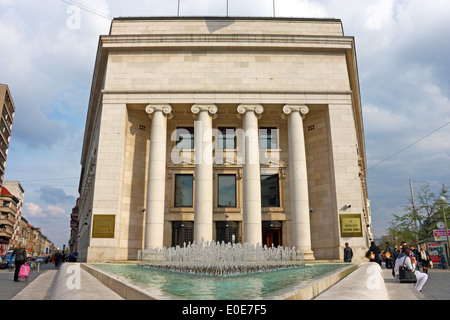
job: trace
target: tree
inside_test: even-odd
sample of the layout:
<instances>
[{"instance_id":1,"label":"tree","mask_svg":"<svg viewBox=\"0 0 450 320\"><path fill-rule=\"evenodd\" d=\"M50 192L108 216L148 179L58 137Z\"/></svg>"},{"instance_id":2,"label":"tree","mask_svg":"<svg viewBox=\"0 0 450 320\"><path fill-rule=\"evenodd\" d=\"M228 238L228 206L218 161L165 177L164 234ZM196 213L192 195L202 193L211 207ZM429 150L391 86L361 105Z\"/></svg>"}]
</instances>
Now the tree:
<instances>
[{"instance_id":1,"label":"tree","mask_svg":"<svg viewBox=\"0 0 450 320\"><path fill-rule=\"evenodd\" d=\"M432 192L430 183L423 183L419 188L414 198L413 202L411 197L408 204L404 206L404 215L394 215L394 219L390 223L388 230L387 229L388 235L385 237L395 239L399 241L405 241L409 243L415 243L419 240L427 239L433 236L433 230L437 228L436 224L440 221L443 221L442 210L442 206L438 201L440 196L447 198L448 191L446 187L443 185L438 194ZM445 211L448 212L448 202L445 206Z\"/></svg>"}]
</instances>

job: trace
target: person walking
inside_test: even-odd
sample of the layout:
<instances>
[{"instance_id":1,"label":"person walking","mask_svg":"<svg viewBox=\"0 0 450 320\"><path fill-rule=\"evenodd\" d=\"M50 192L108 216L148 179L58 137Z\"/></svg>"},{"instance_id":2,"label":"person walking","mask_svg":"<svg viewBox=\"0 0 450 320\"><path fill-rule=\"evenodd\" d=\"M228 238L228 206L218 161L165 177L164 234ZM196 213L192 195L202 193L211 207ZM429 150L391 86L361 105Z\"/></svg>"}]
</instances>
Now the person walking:
<instances>
[{"instance_id":1,"label":"person walking","mask_svg":"<svg viewBox=\"0 0 450 320\"><path fill-rule=\"evenodd\" d=\"M379 264L381 267L380 249L376 246L374 241L372 241L369 250L369 256L370 262L375 262ZM373 256L370 255L374 254L373 255Z\"/></svg>"},{"instance_id":2,"label":"person walking","mask_svg":"<svg viewBox=\"0 0 450 320\"><path fill-rule=\"evenodd\" d=\"M19 282L18 275L19 275L20 267L25 263L26 263L27 256L26 258L26 252L25 248L22 247L22 245L20 245L13 251L12 256L15 256L15 265L14 280L15 282Z\"/></svg>"},{"instance_id":3,"label":"person walking","mask_svg":"<svg viewBox=\"0 0 450 320\"><path fill-rule=\"evenodd\" d=\"M423 272L427 274L428 273L428 269L430 266L431 257L430 256L426 250L422 247L421 246L418 256L418 260L422 266Z\"/></svg>"},{"instance_id":4,"label":"person walking","mask_svg":"<svg viewBox=\"0 0 450 320\"><path fill-rule=\"evenodd\" d=\"M346 244L345 242L344 255L344 261L346 262L350 262L352 261L353 253L352 249L347 242Z\"/></svg>"},{"instance_id":5,"label":"person walking","mask_svg":"<svg viewBox=\"0 0 450 320\"><path fill-rule=\"evenodd\" d=\"M383 255L384 255L386 260L385 265L387 269L391 269L394 268L394 249L390 246L389 242L384 243L386 244L385 250L383 251Z\"/></svg>"}]
</instances>

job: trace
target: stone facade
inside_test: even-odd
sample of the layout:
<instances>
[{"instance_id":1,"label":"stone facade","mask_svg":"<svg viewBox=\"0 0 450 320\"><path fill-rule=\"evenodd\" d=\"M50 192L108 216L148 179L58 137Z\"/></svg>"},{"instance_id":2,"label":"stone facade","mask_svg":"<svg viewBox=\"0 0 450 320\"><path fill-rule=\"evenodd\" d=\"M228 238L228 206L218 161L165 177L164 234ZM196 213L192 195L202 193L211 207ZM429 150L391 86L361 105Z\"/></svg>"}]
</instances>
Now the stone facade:
<instances>
[{"instance_id":1,"label":"stone facade","mask_svg":"<svg viewBox=\"0 0 450 320\"><path fill-rule=\"evenodd\" d=\"M110 35L100 37L89 105L81 163L83 168L80 181L78 249L82 261L134 260L139 249L175 245L179 239L212 240L227 239L222 232L233 232L233 241L293 246L303 251L306 259L342 259L345 242L349 242L358 259L363 256L371 236L371 223L366 181L365 147L354 38L343 35L342 21L333 19L179 18L119 18L112 21ZM221 128L232 128L244 134L232 148L220 149L216 131ZM234 177L234 201L232 205L220 205L219 181L223 176ZM180 177L192 179L192 204L177 205L178 189ZM179 150L179 131L193 127L193 145ZM270 136L275 146L261 149L261 128L275 129L276 134ZM261 176L277 177L274 184L262 186ZM269 201L264 192L276 192L276 198Z\"/></svg>"}]
</instances>

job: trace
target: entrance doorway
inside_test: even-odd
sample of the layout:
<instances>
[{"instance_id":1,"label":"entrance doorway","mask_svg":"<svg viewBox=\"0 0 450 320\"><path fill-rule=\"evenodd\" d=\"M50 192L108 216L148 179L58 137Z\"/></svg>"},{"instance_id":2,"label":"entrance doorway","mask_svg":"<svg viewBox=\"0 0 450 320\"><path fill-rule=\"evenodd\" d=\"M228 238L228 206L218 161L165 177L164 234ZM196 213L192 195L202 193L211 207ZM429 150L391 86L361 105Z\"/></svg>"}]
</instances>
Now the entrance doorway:
<instances>
[{"instance_id":1,"label":"entrance doorway","mask_svg":"<svg viewBox=\"0 0 450 320\"><path fill-rule=\"evenodd\" d=\"M172 224L172 246L174 247L179 246L183 248L184 244L193 243L193 231L194 223L189 221L173 221Z\"/></svg>"},{"instance_id":2,"label":"entrance doorway","mask_svg":"<svg viewBox=\"0 0 450 320\"><path fill-rule=\"evenodd\" d=\"M263 236L263 245L265 245L268 247L273 247L271 246L277 247L282 245L282 224L281 222L273 221L264 221L263 224L263 228L262 232Z\"/></svg>"},{"instance_id":3,"label":"entrance doorway","mask_svg":"<svg viewBox=\"0 0 450 320\"><path fill-rule=\"evenodd\" d=\"M223 242L227 243L231 242L232 243L238 243L239 241L238 237L239 223L237 222L231 222L227 221L225 222L219 221L217 222L216 223L216 241L220 243L223 241Z\"/></svg>"}]
</instances>

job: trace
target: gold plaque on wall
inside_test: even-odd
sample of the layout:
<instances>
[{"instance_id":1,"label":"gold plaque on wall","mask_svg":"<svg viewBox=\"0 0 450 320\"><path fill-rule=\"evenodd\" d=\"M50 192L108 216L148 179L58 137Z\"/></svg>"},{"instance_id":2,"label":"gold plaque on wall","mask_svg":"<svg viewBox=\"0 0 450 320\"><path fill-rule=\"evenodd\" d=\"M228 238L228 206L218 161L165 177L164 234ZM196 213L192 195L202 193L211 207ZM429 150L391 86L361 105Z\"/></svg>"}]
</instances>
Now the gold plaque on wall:
<instances>
[{"instance_id":1,"label":"gold plaque on wall","mask_svg":"<svg viewBox=\"0 0 450 320\"><path fill-rule=\"evenodd\" d=\"M362 237L363 235L362 230L361 215L359 214L342 214L338 217L340 217L340 225L341 237Z\"/></svg>"},{"instance_id":2,"label":"gold plaque on wall","mask_svg":"<svg viewBox=\"0 0 450 320\"><path fill-rule=\"evenodd\" d=\"M93 220L92 238L114 238L115 220L115 215L94 215Z\"/></svg>"}]
</instances>

